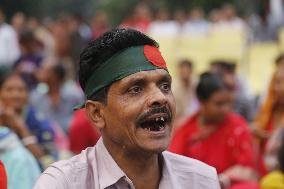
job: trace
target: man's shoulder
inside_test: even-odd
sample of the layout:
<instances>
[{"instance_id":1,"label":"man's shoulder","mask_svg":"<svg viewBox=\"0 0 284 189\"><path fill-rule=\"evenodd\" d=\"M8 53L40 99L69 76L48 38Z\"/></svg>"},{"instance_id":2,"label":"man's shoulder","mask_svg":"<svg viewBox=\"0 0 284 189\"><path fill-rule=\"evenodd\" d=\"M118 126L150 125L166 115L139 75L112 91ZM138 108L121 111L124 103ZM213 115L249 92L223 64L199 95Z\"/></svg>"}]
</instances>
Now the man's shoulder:
<instances>
[{"instance_id":1,"label":"man's shoulder","mask_svg":"<svg viewBox=\"0 0 284 189\"><path fill-rule=\"evenodd\" d=\"M217 173L215 168L208 165L198 160L187 157L170 152L166 151L164 153L163 151L163 156L168 163L168 165L172 172L176 175L194 175L197 177L201 177L206 180L218 181Z\"/></svg>"},{"instance_id":2,"label":"man's shoulder","mask_svg":"<svg viewBox=\"0 0 284 189\"><path fill-rule=\"evenodd\" d=\"M76 173L77 171L81 171L87 169L88 169L90 162L90 157L89 157L91 153L95 154L95 150L93 149L96 147L89 147L81 152L81 153L70 158L71 159L63 160L59 161L52 164L49 168L56 168L60 170L61 170L61 172L67 175ZM49 169L45 170L48 171L48 170Z\"/></svg>"},{"instance_id":3,"label":"man's shoulder","mask_svg":"<svg viewBox=\"0 0 284 189\"><path fill-rule=\"evenodd\" d=\"M52 187L57 188L55 187L64 188L79 188L81 183L85 183L85 181L91 180L90 177L92 177L92 166L96 166L92 160L95 157L89 157L91 156L95 156L95 152L94 147L90 147L83 151L79 154L67 160L62 160L54 163L49 166L42 174L38 180L36 185L37 186L33 187L37 189L48 188L47 186L55 185Z\"/></svg>"}]
</instances>

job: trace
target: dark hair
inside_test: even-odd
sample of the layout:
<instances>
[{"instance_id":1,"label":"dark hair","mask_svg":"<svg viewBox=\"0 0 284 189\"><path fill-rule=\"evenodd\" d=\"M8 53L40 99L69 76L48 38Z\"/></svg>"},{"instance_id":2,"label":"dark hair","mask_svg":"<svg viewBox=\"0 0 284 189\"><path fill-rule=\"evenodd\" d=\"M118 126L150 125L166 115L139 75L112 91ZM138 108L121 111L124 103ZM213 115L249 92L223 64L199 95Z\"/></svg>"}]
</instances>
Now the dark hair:
<instances>
[{"instance_id":1,"label":"dark hair","mask_svg":"<svg viewBox=\"0 0 284 189\"><path fill-rule=\"evenodd\" d=\"M33 32L29 30L25 30L21 32L19 38L19 43L21 44L25 44L36 41L36 39Z\"/></svg>"},{"instance_id":2,"label":"dark hair","mask_svg":"<svg viewBox=\"0 0 284 189\"><path fill-rule=\"evenodd\" d=\"M60 81L64 81L66 74L66 69L63 65L63 63L59 63L61 62L57 63L54 65L53 65L52 69L53 71Z\"/></svg>"},{"instance_id":3,"label":"dark hair","mask_svg":"<svg viewBox=\"0 0 284 189\"><path fill-rule=\"evenodd\" d=\"M284 171L284 137L282 136L281 144L280 148L278 152L278 158L280 169L283 173Z\"/></svg>"},{"instance_id":4,"label":"dark hair","mask_svg":"<svg viewBox=\"0 0 284 189\"><path fill-rule=\"evenodd\" d=\"M16 74L18 73L14 72L12 68L8 66L0 66L0 88L2 88L4 83L12 76L17 75L15 76L19 76L22 79L26 86L28 86L28 85L26 81L21 74Z\"/></svg>"},{"instance_id":5,"label":"dark hair","mask_svg":"<svg viewBox=\"0 0 284 189\"><path fill-rule=\"evenodd\" d=\"M196 91L197 96L200 101L208 100L211 96L214 93L221 90L227 89L227 87L225 83L222 78L218 75L213 73L206 72L200 75L200 77L199 82L197 86Z\"/></svg>"},{"instance_id":6,"label":"dark hair","mask_svg":"<svg viewBox=\"0 0 284 189\"><path fill-rule=\"evenodd\" d=\"M275 64L277 65L281 64L279 63L284 60L284 54L280 54L280 56L279 54L275 60Z\"/></svg>"},{"instance_id":7,"label":"dark hair","mask_svg":"<svg viewBox=\"0 0 284 189\"><path fill-rule=\"evenodd\" d=\"M108 59L118 52L126 48L134 46L147 45L158 47L158 43L154 40L142 33L138 31L131 29L114 29L105 33L101 36L95 40L90 43L83 51L80 55L79 68L79 80L81 87L84 91L86 84L88 80L92 75L95 70ZM100 101L104 100L106 102L107 95L109 86L93 95L92 100L96 100Z\"/></svg>"},{"instance_id":8,"label":"dark hair","mask_svg":"<svg viewBox=\"0 0 284 189\"><path fill-rule=\"evenodd\" d=\"M222 74L226 72L229 73L227 72L231 73L235 73L236 68L236 64L234 62L223 60L215 60L211 62L210 65L213 66L217 66L218 68L218 73L219 71L221 75Z\"/></svg>"},{"instance_id":9,"label":"dark hair","mask_svg":"<svg viewBox=\"0 0 284 189\"><path fill-rule=\"evenodd\" d=\"M189 68L190 69L192 69L193 66L191 61L187 59L184 59L179 62L179 67L181 67L185 66Z\"/></svg>"},{"instance_id":10,"label":"dark hair","mask_svg":"<svg viewBox=\"0 0 284 189\"><path fill-rule=\"evenodd\" d=\"M0 65L0 88L2 88L3 83L12 75L12 71L11 67L2 65L1 67Z\"/></svg>"}]
</instances>

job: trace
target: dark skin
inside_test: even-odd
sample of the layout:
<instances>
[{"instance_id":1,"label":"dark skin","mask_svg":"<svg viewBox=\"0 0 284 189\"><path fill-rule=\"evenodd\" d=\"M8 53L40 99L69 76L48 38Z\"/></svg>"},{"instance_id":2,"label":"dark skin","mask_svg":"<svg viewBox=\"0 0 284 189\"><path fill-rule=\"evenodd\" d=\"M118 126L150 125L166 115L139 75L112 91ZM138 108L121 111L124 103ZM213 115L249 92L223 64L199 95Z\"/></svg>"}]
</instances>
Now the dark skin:
<instances>
[{"instance_id":1,"label":"dark skin","mask_svg":"<svg viewBox=\"0 0 284 189\"><path fill-rule=\"evenodd\" d=\"M167 123L162 131L156 132L148 131L140 127L137 123L138 117L156 107L166 107L172 114L173 118L175 115L175 104L171 89L171 78L165 70L160 69L158 70L146 71L138 72L112 84L108 93L107 105L97 101L88 100L86 104L86 111L89 117L92 121L101 131L104 144L111 155L118 165L132 181L136 189L143 189L145 188L154 189L158 188L160 181L162 167L158 157L160 153L166 149L169 143L172 125L172 120ZM164 116L160 113L151 115L153 117Z\"/></svg>"},{"instance_id":2,"label":"dark skin","mask_svg":"<svg viewBox=\"0 0 284 189\"><path fill-rule=\"evenodd\" d=\"M32 135L28 128L26 127L25 122L21 115L24 108L27 102L27 97L28 93L27 88L24 82L20 77L16 75L12 75L4 82L0 88L0 125L4 125L8 127L16 133L20 139L31 136ZM32 153L39 160L43 155L44 157L44 152L38 144L30 144L26 146Z\"/></svg>"},{"instance_id":3,"label":"dark skin","mask_svg":"<svg viewBox=\"0 0 284 189\"><path fill-rule=\"evenodd\" d=\"M52 106L54 109L58 108L61 99L60 96L60 89L62 85L63 81L59 79L57 75L54 72L53 67L56 65L55 60L51 59L48 59L44 61L42 66L39 70L37 76L38 80L42 82L46 82L48 85L49 89L48 94L51 100Z\"/></svg>"},{"instance_id":4,"label":"dark skin","mask_svg":"<svg viewBox=\"0 0 284 189\"><path fill-rule=\"evenodd\" d=\"M209 137L213 133L217 131L224 120L225 116L231 111L231 107L233 99L232 98L232 93L228 90L224 89L215 92L206 100L201 101L200 119L199 124L199 135L196 136L195 141L203 140ZM224 171L223 174L230 176L238 181L239 180L255 180L255 174L253 169L240 165L236 164ZM221 187L226 188L221 181ZM235 180L231 179L231 183L235 182Z\"/></svg>"},{"instance_id":5,"label":"dark skin","mask_svg":"<svg viewBox=\"0 0 284 189\"><path fill-rule=\"evenodd\" d=\"M26 137L32 136L31 132L28 130L23 119L13 110L10 108L1 108L0 110L0 125L5 125L16 133L20 139L22 139ZM33 154L35 158L39 159L45 155L43 150L42 149L39 145L35 143L36 144L30 144L26 146L29 151Z\"/></svg>"},{"instance_id":6,"label":"dark skin","mask_svg":"<svg viewBox=\"0 0 284 189\"><path fill-rule=\"evenodd\" d=\"M276 73L275 78L273 82L273 90L274 96L273 101L274 99L272 111L273 128L275 129L279 126L280 126L283 120L282 119L284 111L284 86L283 82L284 78L284 69L280 69L280 66ZM267 139L271 136L271 132L261 129L260 129L255 125L252 127L254 128L253 131L254 135L261 139Z\"/></svg>"}]
</instances>

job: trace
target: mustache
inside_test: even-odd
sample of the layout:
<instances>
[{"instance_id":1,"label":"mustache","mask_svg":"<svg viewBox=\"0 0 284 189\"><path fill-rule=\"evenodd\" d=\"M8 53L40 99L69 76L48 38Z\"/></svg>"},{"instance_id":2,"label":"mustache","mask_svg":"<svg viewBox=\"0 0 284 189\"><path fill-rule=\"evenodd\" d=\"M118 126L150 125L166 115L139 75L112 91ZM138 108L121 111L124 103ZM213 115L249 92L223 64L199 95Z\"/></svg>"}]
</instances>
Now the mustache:
<instances>
[{"instance_id":1,"label":"mustache","mask_svg":"<svg viewBox=\"0 0 284 189\"><path fill-rule=\"evenodd\" d=\"M163 113L167 115L167 122L173 121L172 120L172 113L169 109L169 108L165 106L160 106L162 107L155 107L144 113L140 115L137 119L137 123L140 124L148 120L146 119L151 116L159 113Z\"/></svg>"}]
</instances>

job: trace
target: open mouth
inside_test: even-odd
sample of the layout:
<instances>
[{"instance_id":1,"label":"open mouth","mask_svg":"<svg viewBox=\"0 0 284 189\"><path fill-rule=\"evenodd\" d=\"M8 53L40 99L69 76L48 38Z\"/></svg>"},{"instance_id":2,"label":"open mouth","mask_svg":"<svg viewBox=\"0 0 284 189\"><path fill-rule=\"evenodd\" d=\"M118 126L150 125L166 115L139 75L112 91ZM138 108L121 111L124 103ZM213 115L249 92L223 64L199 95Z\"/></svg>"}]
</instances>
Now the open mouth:
<instances>
[{"instance_id":1,"label":"open mouth","mask_svg":"<svg viewBox=\"0 0 284 189\"><path fill-rule=\"evenodd\" d=\"M164 130L169 120L170 119L166 116L154 116L156 117L152 117L148 119L144 120L141 122L139 124L140 127L148 131L155 132L161 131Z\"/></svg>"}]
</instances>

